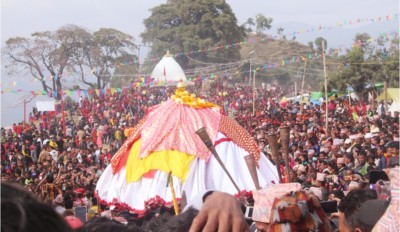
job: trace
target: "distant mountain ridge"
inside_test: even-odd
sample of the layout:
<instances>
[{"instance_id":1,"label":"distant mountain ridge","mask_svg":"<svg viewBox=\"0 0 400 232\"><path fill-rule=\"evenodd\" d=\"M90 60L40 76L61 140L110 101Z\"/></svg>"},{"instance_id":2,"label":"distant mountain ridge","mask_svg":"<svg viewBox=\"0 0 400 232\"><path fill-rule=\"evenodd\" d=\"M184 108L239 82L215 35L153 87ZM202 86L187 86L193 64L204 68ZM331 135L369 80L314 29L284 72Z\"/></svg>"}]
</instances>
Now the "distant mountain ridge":
<instances>
[{"instance_id":1,"label":"distant mountain ridge","mask_svg":"<svg viewBox=\"0 0 400 232\"><path fill-rule=\"evenodd\" d=\"M376 38L379 34L399 30L399 20L391 20L389 21L385 21L373 23L360 23L356 24L348 25L341 27L333 25L320 25L323 26L332 26L332 29L330 30L325 29L320 31L316 30L311 32L307 32L300 34L296 34L296 41L301 43L306 44L310 41L314 41L317 37L321 37L325 38L328 42L328 48L337 48L344 45L351 45L356 34L359 33L368 33L372 38ZM278 23L275 25L268 31L265 33L275 36L277 35L276 30L280 27L284 28L283 34L290 34L294 32L298 32L302 30L313 29L317 29L318 26L302 23L296 22L287 22L283 23ZM292 39L292 36L287 36L288 41Z\"/></svg>"}]
</instances>

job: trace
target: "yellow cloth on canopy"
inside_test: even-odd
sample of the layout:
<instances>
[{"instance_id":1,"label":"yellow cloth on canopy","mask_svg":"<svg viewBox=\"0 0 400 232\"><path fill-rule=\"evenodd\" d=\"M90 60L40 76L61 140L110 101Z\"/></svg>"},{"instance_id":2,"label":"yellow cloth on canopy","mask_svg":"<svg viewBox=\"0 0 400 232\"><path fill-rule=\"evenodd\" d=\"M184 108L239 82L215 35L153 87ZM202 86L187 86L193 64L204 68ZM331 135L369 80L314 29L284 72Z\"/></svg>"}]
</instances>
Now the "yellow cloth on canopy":
<instances>
[{"instance_id":1,"label":"yellow cloth on canopy","mask_svg":"<svg viewBox=\"0 0 400 232\"><path fill-rule=\"evenodd\" d=\"M140 147L141 141L139 138L132 146L130 150L128 159L126 165L125 164L127 182L133 182L137 181L145 174L152 170L160 170L168 173L171 171L173 175L179 178L184 182L187 177L190 163L196 157L176 150L168 150L151 152L148 156L142 159L139 159L138 156L140 152Z\"/></svg>"}]
</instances>

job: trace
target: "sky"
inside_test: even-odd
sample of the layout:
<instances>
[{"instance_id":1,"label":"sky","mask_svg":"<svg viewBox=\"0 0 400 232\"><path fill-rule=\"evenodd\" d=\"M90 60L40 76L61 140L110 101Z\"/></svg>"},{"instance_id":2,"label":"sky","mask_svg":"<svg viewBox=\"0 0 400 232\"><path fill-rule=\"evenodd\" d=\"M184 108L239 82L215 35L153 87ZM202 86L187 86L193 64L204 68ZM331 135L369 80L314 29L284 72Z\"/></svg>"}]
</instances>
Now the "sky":
<instances>
[{"instance_id":1,"label":"sky","mask_svg":"<svg viewBox=\"0 0 400 232\"><path fill-rule=\"evenodd\" d=\"M132 35L136 38L137 45L141 43L140 35L145 29L142 21L151 15L149 9L166 2L166 0L79 0L1 0L1 48L9 37L29 37L31 33L38 31L53 31L67 24L74 24L85 28L94 32L100 28L113 28ZM277 1L267 0L225 0L231 7L237 18L239 24L245 22L247 18L252 17L259 13L267 17L274 18L271 31L275 31L279 25L284 25L287 33L302 29L313 28L319 26L335 26L339 22L361 18L374 18L380 16L392 15L399 12L399 0L393 0L281 0ZM27 95L6 93L1 95L1 125L4 126L23 119L23 100ZM19 80L22 86L28 86L35 90L40 90L40 84L24 83L27 78L21 76L9 76L2 64L1 71L1 79L3 83L12 80ZM387 28L398 31L398 20L394 22L377 24L377 27ZM336 36L332 32L327 39L330 44L336 45L342 43L341 36ZM361 23L356 25L349 25L339 30L358 30L367 25ZM319 35L306 34L297 36L300 42ZM27 105L29 113L37 98L35 99Z\"/></svg>"}]
</instances>

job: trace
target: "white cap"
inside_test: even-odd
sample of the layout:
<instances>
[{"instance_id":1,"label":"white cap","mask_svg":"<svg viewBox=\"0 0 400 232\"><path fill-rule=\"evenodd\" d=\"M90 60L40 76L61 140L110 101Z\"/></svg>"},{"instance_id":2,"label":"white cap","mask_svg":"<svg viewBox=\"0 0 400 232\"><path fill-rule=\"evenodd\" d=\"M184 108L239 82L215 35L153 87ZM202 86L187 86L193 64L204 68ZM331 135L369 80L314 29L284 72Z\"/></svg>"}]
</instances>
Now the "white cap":
<instances>
[{"instance_id":1,"label":"white cap","mask_svg":"<svg viewBox=\"0 0 400 232\"><path fill-rule=\"evenodd\" d=\"M343 157L339 157L338 159L337 157L337 164L344 164L344 158Z\"/></svg>"},{"instance_id":2,"label":"white cap","mask_svg":"<svg viewBox=\"0 0 400 232\"><path fill-rule=\"evenodd\" d=\"M342 139L334 139L333 141L333 145L339 145L343 144L344 140Z\"/></svg>"},{"instance_id":3,"label":"white cap","mask_svg":"<svg viewBox=\"0 0 400 232\"><path fill-rule=\"evenodd\" d=\"M365 135L365 139L369 139L373 137L372 133L366 133Z\"/></svg>"},{"instance_id":4,"label":"white cap","mask_svg":"<svg viewBox=\"0 0 400 232\"><path fill-rule=\"evenodd\" d=\"M316 180L319 181L324 181L325 179L326 174L322 173L317 173L317 177Z\"/></svg>"},{"instance_id":5,"label":"white cap","mask_svg":"<svg viewBox=\"0 0 400 232\"><path fill-rule=\"evenodd\" d=\"M344 144L351 144L352 142L352 140L348 138L348 139L345 140Z\"/></svg>"},{"instance_id":6,"label":"white cap","mask_svg":"<svg viewBox=\"0 0 400 232\"><path fill-rule=\"evenodd\" d=\"M306 167L304 165L299 165L298 170L298 171L305 172L306 171Z\"/></svg>"}]
</instances>

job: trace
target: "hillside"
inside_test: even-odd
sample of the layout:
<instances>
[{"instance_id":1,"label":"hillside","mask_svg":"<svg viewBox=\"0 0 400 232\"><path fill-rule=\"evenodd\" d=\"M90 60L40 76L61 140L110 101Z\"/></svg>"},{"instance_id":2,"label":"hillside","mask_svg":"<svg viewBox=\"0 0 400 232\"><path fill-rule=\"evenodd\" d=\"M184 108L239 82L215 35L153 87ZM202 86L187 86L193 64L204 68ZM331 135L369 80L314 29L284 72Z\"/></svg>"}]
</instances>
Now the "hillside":
<instances>
[{"instance_id":1,"label":"hillside","mask_svg":"<svg viewBox=\"0 0 400 232\"><path fill-rule=\"evenodd\" d=\"M314 56L317 54L310 46L292 40L274 39L267 39L263 42L257 35L250 35L247 40L249 42L242 46L242 47L240 52L243 60L249 58L249 53L256 51L251 55L253 67L259 67L259 70L256 75L256 81L259 85L260 83L271 84L277 84L285 88L289 87L291 91L295 92L295 82L297 85L297 92L301 91L302 78L304 74L304 61L301 60L300 57L308 58L310 54ZM323 65L321 56L317 59L308 60L307 65L306 76L304 84L304 91L320 90L323 79ZM247 80L247 78L249 65L243 65L241 79ZM269 65L273 63L279 63L279 66L271 69L262 69L266 64ZM333 58L327 57L327 62ZM286 61L283 65L281 64Z\"/></svg>"},{"instance_id":2,"label":"hillside","mask_svg":"<svg viewBox=\"0 0 400 232\"><path fill-rule=\"evenodd\" d=\"M243 46L240 52L243 59L245 59L252 50L256 52L251 56L259 61L261 61L264 63L270 63L279 62L283 59L291 58L294 56L305 56L309 53L314 53L308 45L301 44L295 41L288 40L270 39L266 39L265 42L258 41L258 36L250 35L247 40L250 42ZM252 42L256 40L258 42Z\"/></svg>"}]
</instances>

